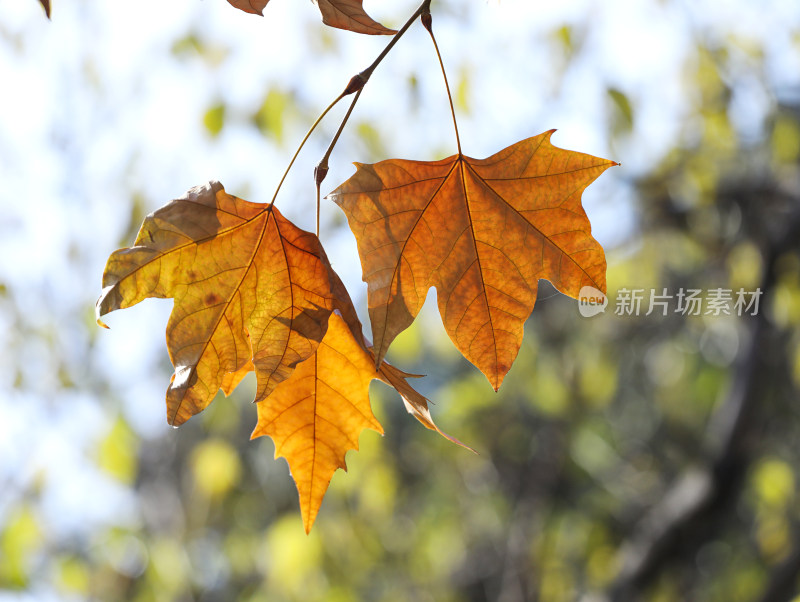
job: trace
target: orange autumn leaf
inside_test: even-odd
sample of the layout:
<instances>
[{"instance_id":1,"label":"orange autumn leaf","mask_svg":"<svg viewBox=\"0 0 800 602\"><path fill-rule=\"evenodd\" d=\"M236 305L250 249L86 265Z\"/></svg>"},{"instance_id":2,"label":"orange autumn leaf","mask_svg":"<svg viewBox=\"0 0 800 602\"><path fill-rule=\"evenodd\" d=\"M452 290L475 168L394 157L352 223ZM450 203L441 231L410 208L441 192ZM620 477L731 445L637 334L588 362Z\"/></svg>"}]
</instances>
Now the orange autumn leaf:
<instances>
[{"instance_id":1,"label":"orange autumn leaf","mask_svg":"<svg viewBox=\"0 0 800 602\"><path fill-rule=\"evenodd\" d=\"M324 25L369 35L393 35L396 31L385 27L371 18L363 9L363 0L312 0L318 7L321 13ZM227 0L231 5L251 14L263 15L263 11L269 0Z\"/></svg>"},{"instance_id":2,"label":"orange autumn leaf","mask_svg":"<svg viewBox=\"0 0 800 602\"><path fill-rule=\"evenodd\" d=\"M357 164L357 173L329 195L344 211L357 240L364 278L368 285L368 302L377 362L381 361L394 338L411 324L421 308L430 287L436 287L440 312L447 333L461 353L482 371L497 390L521 347L524 323L534 308L539 278L550 280L560 291L575 298L586 284L605 292L606 260L601 246L591 235L591 226L580 201L585 188L615 162L552 146L550 131L515 144L482 161L459 154L434 162L389 159L373 165Z\"/></svg>"},{"instance_id":3,"label":"orange autumn leaf","mask_svg":"<svg viewBox=\"0 0 800 602\"><path fill-rule=\"evenodd\" d=\"M247 374L255 369L251 359L240 369L234 372L226 372L223 376L220 387L226 397L230 396L233 391L240 383Z\"/></svg>"},{"instance_id":4,"label":"orange autumn leaf","mask_svg":"<svg viewBox=\"0 0 800 602\"><path fill-rule=\"evenodd\" d=\"M263 16L263 10L266 6L269 0L227 0L231 5L247 13Z\"/></svg>"},{"instance_id":5,"label":"orange autumn leaf","mask_svg":"<svg viewBox=\"0 0 800 602\"><path fill-rule=\"evenodd\" d=\"M322 15L323 23L332 27L370 35L393 35L397 31L385 27L371 18L363 9L363 0L312 0L318 7Z\"/></svg>"},{"instance_id":6,"label":"orange autumn leaf","mask_svg":"<svg viewBox=\"0 0 800 602\"><path fill-rule=\"evenodd\" d=\"M263 399L291 374L295 366L313 354L324 335L333 305L327 263L317 237L294 226L275 207L249 202L227 194L219 182L195 188L145 218L133 247L113 252L103 274L103 290L95 308L99 324L102 316L114 310L129 307L149 297L174 298L174 306L167 327L167 346L175 371L167 392L168 422L177 426L209 405L221 386L228 394L252 365L257 376L256 401Z\"/></svg>"},{"instance_id":7,"label":"orange autumn leaf","mask_svg":"<svg viewBox=\"0 0 800 602\"><path fill-rule=\"evenodd\" d=\"M360 433L365 429L371 429L383 434L383 429L372 413L369 398L369 383L377 377L372 356L358 343L338 313L331 313L326 334L314 355L298 365L290 378L279 385L267 399L257 404L258 422L251 438L267 435L274 440L276 457L286 458L298 490L302 517L306 533L310 531L333 474L338 468L346 469L345 455L348 450L358 449Z\"/></svg>"}]
</instances>

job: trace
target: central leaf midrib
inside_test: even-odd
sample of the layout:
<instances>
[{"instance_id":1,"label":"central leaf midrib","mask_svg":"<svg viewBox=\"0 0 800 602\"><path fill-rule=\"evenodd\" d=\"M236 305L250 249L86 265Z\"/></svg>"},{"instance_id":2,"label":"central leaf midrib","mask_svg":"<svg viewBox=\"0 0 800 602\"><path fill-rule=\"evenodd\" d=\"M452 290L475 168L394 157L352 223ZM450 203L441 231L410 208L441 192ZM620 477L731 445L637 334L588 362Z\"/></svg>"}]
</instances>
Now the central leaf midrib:
<instances>
[{"instance_id":1,"label":"central leaf midrib","mask_svg":"<svg viewBox=\"0 0 800 602\"><path fill-rule=\"evenodd\" d=\"M496 389L495 384L498 377L499 363L497 346L497 342L491 309L489 302L480 254L478 250L477 239L473 222L466 182L464 165L470 166L461 155L459 158L461 182L464 196L465 208L469 223L476 260L478 267L480 278L481 293L484 299L490 327L492 335L494 356L494 370L492 386ZM480 182L479 176L473 171L473 172Z\"/></svg>"}]
</instances>

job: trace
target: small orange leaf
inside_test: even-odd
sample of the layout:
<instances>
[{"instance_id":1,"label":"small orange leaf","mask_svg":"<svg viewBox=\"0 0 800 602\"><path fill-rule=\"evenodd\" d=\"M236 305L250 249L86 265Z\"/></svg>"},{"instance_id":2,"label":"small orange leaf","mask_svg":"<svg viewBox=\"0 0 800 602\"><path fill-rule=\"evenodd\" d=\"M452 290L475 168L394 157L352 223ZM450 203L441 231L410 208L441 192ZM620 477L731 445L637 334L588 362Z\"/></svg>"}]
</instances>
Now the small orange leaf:
<instances>
[{"instance_id":1,"label":"small orange leaf","mask_svg":"<svg viewBox=\"0 0 800 602\"><path fill-rule=\"evenodd\" d=\"M405 379L410 378L419 378L420 376L406 373L383 361L379 370L379 379L392 387L400 394L407 411L428 429L435 431L448 440L470 451L475 452L472 448L441 430L434 422L428 406L429 400L414 389ZM374 355L370 347L370 354L374 361Z\"/></svg>"},{"instance_id":2,"label":"small orange leaf","mask_svg":"<svg viewBox=\"0 0 800 602\"><path fill-rule=\"evenodd\" d=\"M227 398L233 391L240 383L247 374L255 369L251 359L246 364L236 372L226 372L223 376L220 387Z\"/></svg>"},{"instance_id":3,"label":"small orange leaf","mask_svg":"<svg viewBox=\"0 0 800 602\"><path fill-rule=\"evenodd\" d=\"M363 0L312 0L318 7L322 15L323 23L332 27L370 35L393 35L396 31L385 27L371 18L363 9ZM269 0L227 0L231 5L245 12L263 16L263 11Z\"/></svg>"},{"instance_id":4,"label":"small orange leaf","mask_svg":"<svg viewBox=\"0 0 800 602\"><path fill-rule=\"evenodd\" d=\"M333 305L327 262L317 236L294 227L275 207L248 202L228 194L219 182L192 189L187 194L146 217L133 247L116 251L109 257L103 277L103 290L95 308L99 324L102 316L114 310L129 307L149 297L176 299L167 327L167 345L175 371L167 392L168 422L177 426L209 405L220 387L228 394L245 373L251 361L257 376L256 401L263 399L291 374L296 365L313 354L324 335Z\"/></svg>"},{"instance_id":5,"label":"small orange leaf","mask_svg":"<svg viewBox=\"0 0 800 602\"><path fill-rule=\"evenodd\" d=\"M51 14L51 9L50 0L39 0L42 5L45 11L48 18L50 18Z\"/></svg>"},{"instance_id":6,"label":"small orange leaf","mask_svg":"<svg viewBox=\"0 0 800 602\"><path fill-rule=\"evenodd\" d=\"M376 376L373 359L354 338L339 314L331 313L327 333L313 356L298 365L291 377L279 385L267 399L257 404L258 412L258 423L251 438L269 435L275 443L275 457L286 457L299 494L302 518L306 532L310 531L331 478L338 467L346 470L345 453L351 449L358 449L358 438L363 429L372 429L382 434L383 429L371 411L369 396L369 384Z\"/></svg>"},{"instance_id":7,"label":"small orange leaf","mask_svg":"<svg viewBox=\"0 0 800 602\"><path fill-rule=\"evenodd\" d=\"M231 5L247 13L263 16L263 10L266 6L269 0L227 0Z\"/></svg>"},{"instance_id":8,"label":"small orange leaf","mask_svg":"<svg viewBox=\"0 0 800 602\"><path fill-rule=\"evenodd\" d=\"M385 27L371 18L363 9L363 0L311 0L318 6L323 18L323 23L332 27L370 35L394 35L396 31Z\"/></svg>"},{"instance_id":9,"label":"small orange leaf","mask_svg":"<svg viewBox=\"0 0 800 602\"><path fill-rule=\"evenodd\" d=\"M510 368L521 346L524 322L533 310L539 279L546 278L565 294L576 298L582 286L589 285L605 292L606 261L602 247L591 235L591 226L580 202L583 190L614 162L551 146L551 131L517 143L481 161L460 154L435 162L388 160L372 165L356 164L358 172L328 196L343 208L358 244L364 279L368 284L368 304L378 364L396 336L411 324L423 305L429 288L435 285L444 326L458 350L484 373L496 390Z\"/></svg>"}]
</instances>

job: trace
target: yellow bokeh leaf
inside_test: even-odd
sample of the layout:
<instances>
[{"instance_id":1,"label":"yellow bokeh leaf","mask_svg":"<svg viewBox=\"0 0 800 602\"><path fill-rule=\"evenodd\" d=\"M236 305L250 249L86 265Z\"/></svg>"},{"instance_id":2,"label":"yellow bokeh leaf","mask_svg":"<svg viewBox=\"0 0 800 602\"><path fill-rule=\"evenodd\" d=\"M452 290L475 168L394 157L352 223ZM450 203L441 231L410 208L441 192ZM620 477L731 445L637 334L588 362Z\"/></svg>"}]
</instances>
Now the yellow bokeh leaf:
<instances>
[{"instance_id":1,"label":"yellow bokeh leaf","mask_svg":"<svg viewBox=\"0 0 800 602\"><path fill-rule=\"evenodd\" d=\"M770 506L777 507L786 507L794 497L796 485L794 472L790 464L776 458L769 458L761 461L755 468L753 475L753 483L760 500Z\"/></svg>"},{"instance_id":2,"label":"yellow bokeh leaf","mask_svg":"<svg viewBox=\"0 0 800 602\"><path fill-rule=\"evenodd\" d=\"M194 480L201 492L210 498L216 498L224 496L239 482L242 470L240 460L235 448L227 442L221 439L207 439L199 444L193 451L192 458L192 465Z\"/></svg>"},{"instance_id":3,"label":"yellow bokeh leaf","mask_svg":"<svg viewBox=\"0 0 800 602\"><path fill-rule=\"evenodd\" d=\"M98 452L98 465L123 483L132 484L136 477L138 469L138 442L135 434L122 418L118 417L109 431L100 444Z\"/></svg>"}]
</instances>

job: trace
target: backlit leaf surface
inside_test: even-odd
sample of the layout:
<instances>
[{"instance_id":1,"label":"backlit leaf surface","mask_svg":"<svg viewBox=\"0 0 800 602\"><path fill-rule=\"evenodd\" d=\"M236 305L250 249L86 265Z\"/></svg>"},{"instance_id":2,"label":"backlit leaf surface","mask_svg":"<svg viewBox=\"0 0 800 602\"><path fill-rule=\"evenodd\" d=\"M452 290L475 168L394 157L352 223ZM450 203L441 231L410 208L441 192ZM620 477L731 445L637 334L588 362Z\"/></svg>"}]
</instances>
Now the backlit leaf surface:
<instances>
[{"instance_id":1,"label":"backlit leaf surface","mask_svg":"<svg viewBox=\"0 0 800 602\"><path fill-rule=\"evenodd\" d=\"M174 306L167 327L167 345L175 371L167 393L168 422L177 426L205 408L221 387L228 394L252 365L257 375L256 402L266 397L291 374L295 366L313 354L325 333L333 302L328 273L329 267L317 237L294 226L273 207L252 203L227 194L218 181L196 188L145 218L133 247L118 250L109 257L103 277L103 290L96 307L97 320L112 310L129 307L149 297L174 298Z\"/></svg>"},{"instance_id":2,"label":"backlit leaf surface","mask_svg":"<svg viewBox=\"0 0 800 602\"><path fill-rule=\"evenodd\" d=\"M368 302L377 362L381 361L394 338L414 321L432 285L437 289L438 305L446 331L462 354L484 373L496 390L510 368L521 346L524 322L533 310L540 278L548 279L562 292L575 298L586 284L605 292L606 261L602 247L591 235L591 227L580 200L584 189L615 162L555 147L550 143L551 131L517 143L482 161L459 154L439 161L429 162L392 159L375 164L356 164L358 172L328 196L343 208L357 240L364 278L368 285Z\"/></svg>"}]
</instances>

